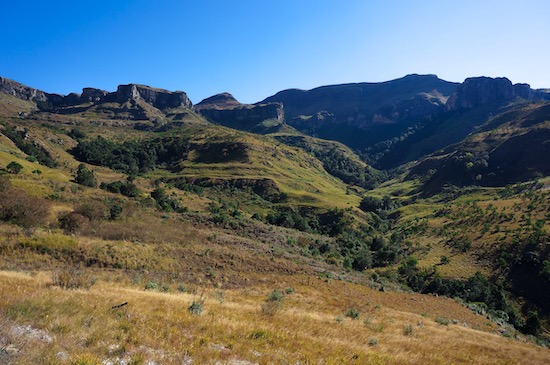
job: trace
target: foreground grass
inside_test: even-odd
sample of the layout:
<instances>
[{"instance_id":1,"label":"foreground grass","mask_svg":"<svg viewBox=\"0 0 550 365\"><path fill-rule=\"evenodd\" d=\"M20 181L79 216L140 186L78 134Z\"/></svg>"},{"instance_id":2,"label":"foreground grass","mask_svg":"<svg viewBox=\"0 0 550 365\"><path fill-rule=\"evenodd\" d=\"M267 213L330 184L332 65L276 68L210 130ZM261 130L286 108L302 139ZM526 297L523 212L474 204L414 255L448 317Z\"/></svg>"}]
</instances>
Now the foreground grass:
<instances>
[{"instance_id":1,"label":"foreground grass","mask_svg":"<svg viewBox=\"0 0 550 365\"><path fill-rule=\"evenodd\" d=\"M146 291L142 288L100 280L88 290L65 290L53 285L50 272L38 272L30 274L2 271L0 275L0 312L2 348L10 350L0 352L0 359L3 363L38 364L160 363L167 364L194 363L200 364L221 363L229 364L306 363L343 364L522 364L527 358L532 365L550 362L550 350L493 334L494 326L449 299L414 294L384 293L348 283L293 276L279 282L277 277L266 276L262 284L232 290L192 288L193 293ZM276 311L270 315L261 309L272 289L290 287ZM193 301L202 303L202 314L194 315L188 309ZM358 313L357 320L345 315L353 307Z\"/></svg>"}]
</instances>

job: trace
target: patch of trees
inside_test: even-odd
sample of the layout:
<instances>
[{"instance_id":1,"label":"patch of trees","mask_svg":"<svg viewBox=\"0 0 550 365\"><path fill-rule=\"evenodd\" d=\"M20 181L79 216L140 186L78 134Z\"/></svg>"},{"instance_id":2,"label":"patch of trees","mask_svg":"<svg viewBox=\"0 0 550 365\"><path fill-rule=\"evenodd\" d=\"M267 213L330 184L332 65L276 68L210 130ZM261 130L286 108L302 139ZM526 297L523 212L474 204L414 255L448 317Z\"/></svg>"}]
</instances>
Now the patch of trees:
<instances>
[{"instance_id":1,"label":"patch of trees","mask_svg":"<svg viewBox=\"0 0 550 365\"><path fill-rule=\"evenodd\" d=\"M339 209L331 209L325 212L319 212L308 208L298 209L287 206L282 206L275 209L267 215L266 220L267 223L284 227L296 229L301 231L335 236L342 232L348 224L347 220L349 219L343 210Z\"/></svg>"},{"instance_id":2,"label":"patch of trees","mask_svg":"<svg viewBox=\"0 0 550 365\"><path fill-rule=\"evenodd\" d=\"M266 218L267 223L297 229L302 231L332 236L335 240L326 242L314 241L308 245L308 252L314 256L321 255L330 263L339 264L348 269L359 271L374 267L381 267L397 263L407 249L404 241L405 234L395 233L387 238L375 232L373 226L358 225L346 211L341 209L332 209L325 212L319 212L305 209L299 210L289 207L280 207L269 214Z\"/></svg>"},{"instance_id":3,"label":"patch of trees","mask_svg":"<svg viewBox=\"0 0 550 365\"><path fill-rule=\"evenodd\" d=\"M321 161L326 171L350 185L356 185L368 189L372 189L377 186L380 182L384 181L386 177L384 173L369 166L365 166L346 155L346 153L336 147L328 148L324 148L320 147L316 148L308 143L303 137L289 136L277 136L276 138L283 143L292 146L301 148L314 155L317 159Z\"/></svg>"},{"instance_id":4,"label":"patch of trees","mask_svg":"<svg viewBox=\"0 0 550 365\"><path fill-rule=\"evenodd\" d=\"M165 189L159 187L151 192L151 196L155 201L160 209L161 210L167 212L175 212L182 213L187 212L187 208L181 206L177 200L173 198L168 195Z\"/></svg>"},{"instance_id":5,"label":"patch of trees","mask_svg":"<svg viewBox=\"0 0 550 365\"><path fill-rule=\"evenodd\" d=\"M75 178L75 182L81 185L91 187L96 187L97 185L97 181L93 172L93 171L89 170L84 164L80 164L77 169Z\"/></svg>"},{"instance_id":6,"label":"patch of trees","mask_svg":"<svg viewBox=\"0 0 550 365\"><path fill-rule=\"evenodd\" d=\"M468 303L470 308L482 314L491 316L495 321L512 324L517 329L528 334L539 335L541 330L541 324L538 311L528 307L525 317L514 307L507 296L505 287L501 284L490 279L478 272L466 280L444 278L439 275L435 267L421 269L417 265L417 260L413 257L409 257L409 259L402 263L398 271L400 280L415 291L423 293L432 293L461 299Z\"/></svg>"},{"instance_id":7,"label":"patch of trees","mask_svg":"<svg viewBox=\"0 0 550 365\"><path fill-rule=\"evenodd\" d=\"M392 199L388 196L385 196L381 199L376 197L370 196L366 196L360 203L359 208L364 211L370 213L374 213L381 218L386 218L393 212L401 206L401 204L398 200Z\"/></svg>"},{"instance_id":8,"label":"patch of trees","mask_svg":"<svg viewBox=\"0 0 550 365\"><path fill-rule=\"evenodd\" d=\"M550 237L548 233L543 229L543 224L535 225L535 229L528 235L522 238L515 236L510 244L501 246L497 263L497 268L502 274L508 283L511 292L528 300L533 305L527 310L539 310L546 315L550 315L550 248L548 244Z\"/></svg>"},{"instance_id":9,"label":"patch of trees","mask_svg":"<svg viewBox=\"0 0 550 365\"><path fill-rule=\"evenodd\" d=\"M125 196L134 198L138 196L141 192L136 185L129 181L124 182L122 181L116 181L109 183L104 183L104 182L100 184L100 188L116 194L121 194Z\"/></svg>"},{"instance_id":10,"label":"patch of trees","mask_svg":"<svg viewBox=\"0 0 550 365\"><path fill-rule=\"evenodd\" d=\"M73 155L81 161L96 165L103 166L132 175L148 172L158 167L175 168L180 161L186 159L190 149L190 145L188 141L176 138L166 138L140 142L136 141L128 141L121 143L110 141L100 136L94 139L82 141L72 150Z\"/></svg>"},{"instance_id":11,"label":"patch of trees","mask_svg":"<svg viewBox=\"0 0 550 365\"><path fill-rule=\"evenodd\" d=\"M18 174L22 171L23 167L22 165L14 161L11 161L6 167L7 171L12 174Z\"/></svg>"},{"instance_id":12,"label":"patch of trees","mask_svg":"<svg viewBox=\"0 0 550 365\"><path fill-rule=\"evenodd\" d=\"M19 149L43 165L53 168L57 166L57 164L54 159L50 156L49 152L37 143L29 141L29 133L27 129L17 129L7 125L4 125L4 130L3 128L2 133L14 143Z\"/></svg>"}]
</instances>

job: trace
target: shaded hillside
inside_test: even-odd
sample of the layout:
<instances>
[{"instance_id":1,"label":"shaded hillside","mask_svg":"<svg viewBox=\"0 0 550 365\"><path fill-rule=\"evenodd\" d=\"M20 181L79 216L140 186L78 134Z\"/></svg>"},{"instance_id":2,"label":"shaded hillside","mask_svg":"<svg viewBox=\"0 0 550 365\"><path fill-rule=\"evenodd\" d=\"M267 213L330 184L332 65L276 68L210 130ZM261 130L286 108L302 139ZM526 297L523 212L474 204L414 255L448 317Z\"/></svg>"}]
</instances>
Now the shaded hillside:
<instances>
[{"instance_id":1,"label":"shaded hillside","mask_svg":"<svg viewBox=\"0 0 550 365\"><path fill-rule=\"evenodd\" d=\"M492 344L508 340L522 355L496 354L487 363L514 361L525 354L525 341L547 344L550 319L548 301L550 253L547 249L550 195L547 191L549 104L524 99L526 90L501 79L474 78L453 89L453 108L434 92L419 92L403 101L394 84L382 100L407 111L389 124L380 124L391 137L375 157L374 150L362 151L365 158L381 161L395 153L389 167L418 155L419 162L405 165L391 174L373 169L343 143L303 135L285 124L276 134L260 135L218 125L223 123L253 131L264 104L243 106L228 94L218 95L193 106L183 101L183 94L137 85L122 85L115 94L91 88L62 99L2 79L6 91L0 101L0 269L10 271L0 279L1 290L8 292L13 285L30 284L0 307L6 329L28 325L56 335L59 341L20 355L29 362L70 348L70 362L118 356L152 358L142 346L163 349L176 364L190 359L171 349L189 346L193 351L183 355L205 364L208 358L276 362L294 353L300 362L366 363L374 353L382 363L404 363L402 356L393 357L392 345L409 343L412 363L433 362L432 351L448 355L467 331L489 331L493 334L475 332L478 340L488 341L452 358L458 362L484 362L480 354L495 350ZM68 323L71 303L90 316L99 311L117 328L108 333L81 321ZM83 305L82 297L100 298L108 287L127 296L104 307ZM155 315L158 328L174 328L173 320L187 322L182 332L138 335ZM335 131L346 132L335 120L336 113L322 110L314 116L298 116L305 123L314 118L328 122ZM182 310L165 316L146 298L164 298ZM249 115L235 124L230 114L220 114L220 122L212 123L199 113L205 110ZM410 76L395 82L404 83L440 82L434 76ZM298 336L288 336L288 320L304 321ZM430 350L447 328L452 333L444 347ZM302 342L315 337L324 352L312 351ZM13 279L13 271L33 271L32 279ZM355 125L358 141L374 130ZM134 322L137 307L153 314ZM457 298L459 302L431 295L417 295L411 291ZM122 347L114 356L108 349L113 343ZM330 339L317 336L333 327ZM65 305L52 305L60 294ZM350 347L349 333L357 337ZM129 315L117 316L122 307ZM213 317L226 321L215 325ZM237 327L236 332L218 330ZM419 338L427 347L417 347ZM391 134L406 125L399 135Z\"/></svg>"},{"instance_id":2,"label":"shaded hillside","mask_svg":"<svg viewBox=\"0 0 550 365\"><path fill-rule=\"evenodd\" d=\"M279 134L275 136L277 140L288 145L298 147L315 156L322 162L325 169L333 175L339 178L347 184L359 186L370 190L384 180L385 176L384 174L361 161L357 155L346 146L338 142L319 139L307 136Z\"/></svg>"},{"instance_id":3,"label":"shaded hillside","mask_svg":"<svg viewBox=\"0 0 550 365\"><path fill-rule=\"evenodd\" d=\"M239 103L230 93L222 93L206 99L195 105L194 109L210 121L217 124L237 129L251 132L261 134L275 133L288 128L284 123L284 112L282 104L271 102L252 105Z\"/></svg>"},{"instance_id":4,"label":"shaded hillside","mask_svg":"<svg viewBox=\"0 0 550 365\"><path fill-rule=\"evenodd\" d=\"M338 140L359 151L365 160L382 169L394 168L402 164L422 157L439 149L460 141L508 104L519 100L528 101L543 99L546 94L533 90L526 84L512 84L508 79L480 77L466 79L463 84L449 83L431 75L410 75L403 78L383 83L333 85L307 91L287 89L265 100L283 102L288 123L304 133L321 138Z\"/></svg>"},{"instance_id":5,"label":"shaded hillside","mask_svg":"<svg viewBox=\"0 0 550 365\"><path fill-rule=\"evenodd\" d=\"M283 103L287 122L304 133L321 138L338 140L353 148L362 148L393 137L400 134L415 121L442 111L447 100L458 84L443 81L432 75L410 75L400 79L381 83L365 83L325 86L307 91L294 89L280 92L264 101Z\"/></svg>"},{"instance_id":6,"label":"shaded hillside","mask_svg":"<svg viewBox=\"0 0 550 365\"><path fill-rule=\"evenodd\" d=\"M390 123L405 119L412 116L428 114L426 112L444 105L446 101L458 84L438 79L435 75L409 75L401 79L380 83L362 83L325 86L307 91L294 89L282 91L264 100L265 103L275 101L283 103L287 117L289 121L300 116L311 116L323 111L333 114L337 122L363 128L378 124Z\"/></svg>"},{"instance_id":7,"label":"shaded hillside","mask_svg":"<svg viewBox=\"0 0 550 365\"><path fill-rule=\"evenodd\" d=\"M426 188L430 190L439 188L445 184L464 185L499 186L535 179L550 175L550 165L547 158L550 154L550 104L544 103L519 105L510 107L481 125L478 132L473 134L463 141L427 158L412 168L409 176L422 176L427 178Z\"/></svg>"}]
</instances>

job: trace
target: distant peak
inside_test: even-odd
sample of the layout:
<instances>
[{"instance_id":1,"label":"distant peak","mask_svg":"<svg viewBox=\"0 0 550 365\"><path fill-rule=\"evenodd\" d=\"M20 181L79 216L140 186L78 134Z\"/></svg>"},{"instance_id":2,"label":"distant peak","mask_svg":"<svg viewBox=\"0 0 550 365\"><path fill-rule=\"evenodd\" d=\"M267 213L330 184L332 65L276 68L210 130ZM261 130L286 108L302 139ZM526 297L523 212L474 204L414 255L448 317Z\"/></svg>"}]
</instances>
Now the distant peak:
<instances>
[{"instance_id":1,"label":"distant peak","mask_svg":"<svg viewBox=\"0 0 550 365\"><path fill-rule=\"evenodd\" d=\"M224 93L220 93L213 96L207 98L195 105L195 108L200 109L212 108L215 109L224 109L236 107L242 105L239 101L236 100L232 94L225 92Z\"/></svg>"}]
</instances>

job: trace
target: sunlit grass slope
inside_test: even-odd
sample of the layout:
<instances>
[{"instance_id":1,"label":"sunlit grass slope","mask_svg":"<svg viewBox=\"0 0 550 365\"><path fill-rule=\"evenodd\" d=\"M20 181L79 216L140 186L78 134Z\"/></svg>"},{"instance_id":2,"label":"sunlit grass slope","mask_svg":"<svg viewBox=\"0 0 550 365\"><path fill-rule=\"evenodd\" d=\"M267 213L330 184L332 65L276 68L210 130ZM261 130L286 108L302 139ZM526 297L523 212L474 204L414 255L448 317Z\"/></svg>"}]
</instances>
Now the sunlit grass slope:
<instances>
[{"instance_id":1,"label":"sunlit grass slope","mask_svg":"<svg viewBox=\"0 0 550 365\"><path fill-rule=\"evenodd\" d=\"M0 354L1 358L23 364L52 364L149 363L178 364L185 363L218 364L314 363L337 364L524 364L527 359L530 364L544 364L550 361L550 350L490 333L494 328L482 317L473 314L449 299L413 294L383 293L360 286L336 281L327 282L296 277L279 280L275 277L267 277L262 285L230 290L193 288L191 293L163 292L99 281L88 290L67 291L53 285L49 273L37 272L31 274L0 272L0 293L4 299L0 304L3 345L11 351ZM276 287L286 292L276 312L269 314L261 308ZM201 314L193 314L188 308L194 303L201 303Z\"/></svg>"}]
</instances>

